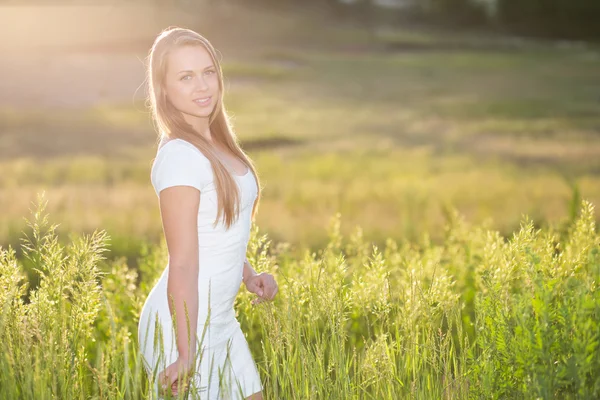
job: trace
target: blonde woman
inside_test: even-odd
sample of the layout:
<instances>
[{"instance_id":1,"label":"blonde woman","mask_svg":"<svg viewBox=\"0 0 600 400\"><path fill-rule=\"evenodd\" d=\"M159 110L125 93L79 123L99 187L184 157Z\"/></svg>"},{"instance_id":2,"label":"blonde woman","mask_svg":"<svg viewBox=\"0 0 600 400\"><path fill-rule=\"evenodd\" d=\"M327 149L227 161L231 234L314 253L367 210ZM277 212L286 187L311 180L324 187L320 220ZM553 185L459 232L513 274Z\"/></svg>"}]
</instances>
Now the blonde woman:
<instances>
[{"instance_id":1,"label":"blonde woman","mask_svg":"<svg viewBox=\"0 0 600 400\"><path fill-rule=\"evenodd\" d=\"M273 277L267 273L257 274L245 257L250 230L260 196L260 185L254 164L240 147L230 125L223 104L223 80L221 67L214 48L203 36L191 30L180 28L169 28L158 35L148 57L148 80L149 98L155 123L160 133L160 142L151 171L151 181L157 195L168 252L168 264L146 300L140 316L138 338L146 369L151 378L155 397L187 392L195 399L262 399L262 386L258 371L234 311L233 304L242 282L250 292L257 294L252 304L273 299L279 289Z\"/></svg>"}]
</instances>

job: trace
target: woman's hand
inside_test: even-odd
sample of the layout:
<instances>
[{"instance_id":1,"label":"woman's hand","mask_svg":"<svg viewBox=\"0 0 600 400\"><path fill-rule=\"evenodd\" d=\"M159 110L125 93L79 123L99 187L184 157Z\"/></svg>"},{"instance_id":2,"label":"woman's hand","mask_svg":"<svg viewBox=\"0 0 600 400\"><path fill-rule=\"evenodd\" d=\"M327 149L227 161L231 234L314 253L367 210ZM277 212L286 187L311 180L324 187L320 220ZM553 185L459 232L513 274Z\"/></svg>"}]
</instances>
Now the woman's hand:
<instances>
[{"instance_id":1,"label":"woman's hand","mask_svg":"<svg viewBox=\"0 0 600 400\"><path fill-rule=\"evenodd\" d=\"M259 297L252 301L252 305L258 304L264 301L268 300L272 300L278 292L278 286L274 278L271 274L265 273L264 272L259 274L253 275L247 278L245 282L246 287L249 292L257 294Z\"/></svg>"},{"instance_id":2,"label":"woman's hand","mask_svg":"<svg viewBox=\"0 0 600 400\"><path fill-rule=\"evenodd\" d=\"M172 395L177 396L179 387L181 384L181 388L184 392L189 388L190 380L194 373L193 367L193 363L194 362L180 356L177 360L160 373L158 378L159 390L159 396L167 396L168 389L170 388Z\"/></svg>"}]
</instances>

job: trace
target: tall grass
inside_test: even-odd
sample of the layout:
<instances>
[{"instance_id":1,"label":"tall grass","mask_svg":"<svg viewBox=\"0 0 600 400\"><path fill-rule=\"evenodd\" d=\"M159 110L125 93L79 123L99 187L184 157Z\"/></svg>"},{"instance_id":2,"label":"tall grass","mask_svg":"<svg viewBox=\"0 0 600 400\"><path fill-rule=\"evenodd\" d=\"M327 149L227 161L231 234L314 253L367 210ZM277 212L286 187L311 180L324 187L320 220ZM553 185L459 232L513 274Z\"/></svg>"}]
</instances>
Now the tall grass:
<instances>
[{"instance_id":1,"label":"tall grass","mask_svg":"<svg viewBox=\"0 0 600 400\"><path fill-rule=\"evenodd\" d=\"M347 238L341 234L342 217L338 214L331 220L327 245L316 253L306 250L303 257L294 257L285 242L275 245L254 227L247 257L258 271L271 271L279 282L280 292L274 302L250 306L250 294L242 290L236 301L237 314L259 367L267 399L433 399L501 398L520 399L587 399L600 397L600 289L600 236L595 228L593 204L583 201L572 221L563 227L536 229L528 216L523 218L520 230L507 240L487 225L470 227L458 213L449 213L442 244L433 244L426 235L419 241L399 243L389 239L381 249L372 244L359 228ZM68 245L61 246L45 212L46 203L41 195L21 244L25 257L19 261L13 248L0 248L0 398L136 399L150 398L149 383L137 351L136 330L141 304L166 264L166 244L142 249L136 271L122 259L107 263L103 255L109 237L102 231L82 236L70 235Z\"/></svg>"}]
</instances>

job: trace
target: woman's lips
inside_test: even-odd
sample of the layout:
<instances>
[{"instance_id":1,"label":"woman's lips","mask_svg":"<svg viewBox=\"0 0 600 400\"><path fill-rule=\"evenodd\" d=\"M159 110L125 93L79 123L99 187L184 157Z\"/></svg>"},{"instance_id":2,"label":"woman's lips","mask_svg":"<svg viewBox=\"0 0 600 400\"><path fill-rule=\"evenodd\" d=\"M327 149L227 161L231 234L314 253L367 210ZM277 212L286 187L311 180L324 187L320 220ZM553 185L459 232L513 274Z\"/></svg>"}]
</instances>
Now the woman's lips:
<instances>
[{"instance_id":1,"label":"woman's lips","mask_svg":"<svg viewBox=\"0 0 600 400\"><path fill-rule=\"evenodd\" d=\"M193 101L197 104L201 106L206 106L210 104L212 99L212 95L208 97L195 99Z\"/></svg>"}]
</instances>

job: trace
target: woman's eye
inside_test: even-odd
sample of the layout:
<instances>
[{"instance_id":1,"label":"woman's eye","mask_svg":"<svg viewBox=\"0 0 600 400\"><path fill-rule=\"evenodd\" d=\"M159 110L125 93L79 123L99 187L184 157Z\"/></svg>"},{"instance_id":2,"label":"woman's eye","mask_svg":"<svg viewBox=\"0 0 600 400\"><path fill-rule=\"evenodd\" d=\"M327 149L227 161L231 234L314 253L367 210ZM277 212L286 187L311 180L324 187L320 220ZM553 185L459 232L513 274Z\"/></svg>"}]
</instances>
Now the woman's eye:
<instances>
[{"instance_id":1,"label":"woman's eye","mask_svg":"<svg viewBox=\"0 0 600 400\"><path fill-rule=\"evenodd\" d=\"M210 75L215 73L217 71L212 70L208 70L206 73Z\"/></svg>"},{"instance_id":2,"label":"woman's eye","mask_svg":"<svg viewBox=\"0 0 600 400\"><path fill-rule=\"evenodd\" d=\"M191 77L191 75L186 75L182 77L181 80L189 80L186 78Z\"/></svg>"}]
</instances>

